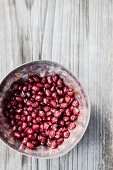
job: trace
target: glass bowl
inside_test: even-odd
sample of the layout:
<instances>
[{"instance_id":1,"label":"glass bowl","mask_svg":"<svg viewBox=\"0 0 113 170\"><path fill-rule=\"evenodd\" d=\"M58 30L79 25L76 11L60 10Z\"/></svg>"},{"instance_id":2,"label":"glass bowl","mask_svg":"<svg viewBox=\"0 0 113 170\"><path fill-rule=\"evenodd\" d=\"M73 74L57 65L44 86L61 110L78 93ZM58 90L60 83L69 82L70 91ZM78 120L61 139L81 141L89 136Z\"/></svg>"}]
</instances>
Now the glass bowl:
<instances>
[{"instance_id":1,"label":"glass bowl","mask_svg":"<svg viewBox=\"0 0 113 170\"><path fill-rule=\"evenodd\" d=\"M90 114L90 104L89 99L84 90L81 84L77 78L68 70L64 67L54 62L48 61L43 61L45 60L41 61L36 61L32 62L22 65L19 67L10 72L3 80L0 85L0 139L11 148L23 154L36 157L39 158L47 158L47 159L51 158L55 158L65 154L71 150L80 140L85 132L89 122ZM33 73L42 76L46 76L54 74L58 74L63 79L65 84L69 86L69 88L73 89L75 95L79 102L79 105L80 113L76 122L77 125L76 128L70 131L70 137L63 142L57 149L51 149L50 147L42 146L38 146L36 150L33 150L23 147L19 141L15 141L14 137L11 134L11 130L8 124L7 123L6 119L3 114L3 102L2 102L5 96L6 92L10 87L13 82L21 78L26 79L27 79L28 75Z\"/></svg>"}]
</instances>

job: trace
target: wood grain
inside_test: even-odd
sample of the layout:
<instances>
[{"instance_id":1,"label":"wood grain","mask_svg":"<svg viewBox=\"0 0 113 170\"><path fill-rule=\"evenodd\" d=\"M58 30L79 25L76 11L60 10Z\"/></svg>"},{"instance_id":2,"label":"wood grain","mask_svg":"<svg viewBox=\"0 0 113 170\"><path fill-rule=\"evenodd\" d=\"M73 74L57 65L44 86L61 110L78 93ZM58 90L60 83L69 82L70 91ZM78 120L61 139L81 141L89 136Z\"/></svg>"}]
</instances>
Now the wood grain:
<instances>
[{"instance_id":1,"label":"wood grain","mask_svg":"<svg viewBox=\"0 0 113 170\"><path fill-rule=\"evenodd\" d=\"M57 159L43 160L23 156L10 149L0 142L0 170L46 170L113 170L113 124L112 126L113 118L113 40L113 0L0 0L0 81L9 72L20 64L34 60L43 59L55 61L65 66L69 69L80 79L89 95L91 103L91 119L87 130L83 138L75 148L67 154Z\"/></svg>"}]
</instances>

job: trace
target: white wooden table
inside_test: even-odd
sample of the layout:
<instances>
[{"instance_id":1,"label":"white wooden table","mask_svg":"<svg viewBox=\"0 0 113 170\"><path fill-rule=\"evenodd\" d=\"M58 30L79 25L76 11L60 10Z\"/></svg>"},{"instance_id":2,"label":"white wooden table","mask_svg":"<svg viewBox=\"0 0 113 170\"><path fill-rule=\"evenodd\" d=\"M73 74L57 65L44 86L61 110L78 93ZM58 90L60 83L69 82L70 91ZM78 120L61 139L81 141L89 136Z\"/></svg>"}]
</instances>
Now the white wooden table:
<instances>
[{"instance_id":1,"label":"white wooden table","mask_svg":"<svg viewBox=\"0 0 113 170\"><path fill-rule=\"evenodd\" d=\"M67 67L80 79L89 95L92 107L91 110L91 117L88 129L83 138L75 148L66 155L56 159L50 160L41 160L20 155L20 154L13 151L0 142L0 170L113 170L113 94L113 0L0 0L0 80L2 80L6 74L16 67L24 63L29 61L43 59L55 61Z\"/></svg>"}]
</instances>

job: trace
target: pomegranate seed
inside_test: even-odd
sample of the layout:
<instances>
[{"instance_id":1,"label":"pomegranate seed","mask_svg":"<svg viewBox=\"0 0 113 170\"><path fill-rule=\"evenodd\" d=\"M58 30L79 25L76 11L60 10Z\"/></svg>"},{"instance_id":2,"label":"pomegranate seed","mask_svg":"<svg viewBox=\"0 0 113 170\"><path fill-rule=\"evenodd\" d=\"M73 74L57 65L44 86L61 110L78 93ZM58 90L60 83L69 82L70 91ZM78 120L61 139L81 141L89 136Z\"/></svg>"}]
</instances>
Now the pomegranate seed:
<instances>
[{"instance_id":1,"label":"pomegranate seed","mask_svg":"<svg viewBox=\"0 0 113 170\"><path fill-rule=\"evenodd\" d=\"M52 86L50 90L52 91L50 92L54 92L55 90L55 86Z\"/></svg>"},{"instance_id":2,"label":"pomegranate seed","mask_svg":"<svg viewBox=\"0 0 113 170\"><path fill-rule=\"evenodd\" d=\"M21 138L21 135L17 132L15 132L14 135L15 137L20 138Z\"/></svg>"},{"instance_id":3,"label":"pomegranate seed","mask_svg":"<svg viewBox=\"0 0 113 170\"><path fill-rule=\"evenodd\" d=\"M37 95L36 98L37 101L42 101L43 100L42 96Z\"/></svg>"},{"instance_id":4,"label":"pomegranate seed","mask_svg":"<svg viewBox=\"0 0 113 170\"><path fill-rule=\"evenodd\" d=\"M72 115L71 114L70 110L68 109L66 109L65 114L68 116Z\"/></svg>"},{"instance_id":5,"label":"pomegranate seed","mask_svg":"<svg viewBox=\"0 0 113 170\"><path fill-rule=\"evenodd\" d=\"M69 119L69 117L68 116L64 116L63 119L66 123Z\"/></svg>"},{"instance_id":6,"label":"pomegranate seed","mask_svg":"<svg viewBox=\"0 0 113 170\"><path fill-rule=\"evenodd\" d=\"M65 96L65 100L68 104L70 101L70 96Z\"/></svg>"},{"instance_id":7,"label":"pomegranate seed","mask_svg":"<svg viewBox=\"0 0 113 170\"><path fill-rule=\"evenodd\" d=\"M55 131L54 130L50 130L49 135L50 138L54 138L55 136Z\"/></svg>"},{"instance_id":8,"label":"pomegranate seed","mask_svg":"<svg viewBox=\"0 0 113 170\"><path fill-rule=\"evenodd\" d=\"M75 94L74 93L70 91L66 93L68 94L67 95L71 97Z\"/></svg>"},{"instance_id":9,"label":"pomegranate seed","mask_svg":"<svg viewBox=\"0 0 113 170\"><path fill-rule=\"evenodd\" d=\"M46 116L48 116L52 115L52 112L50 111L49 110L46 114Z\"/></svg>"},{"instance_id":10,"label":"pomegranate seed","mask_svg":"<svg viewBox=\"0 0 113 170\"><path fill-rule=\"evenodd\" d=\"M29 79L28 79L30 84L32 84L34 81L30 76Z\"/></svg>"},{"instance_id":11,"label":"pomegranate seed","mask_svg":"<svg viewBox=\"0 0 113 170\"><path fill-rule=\"evenodd\" d=\"M27 134L32 134L33 132L32 128L27 128L26 131Z\"/></svg>"},{"instance_id":12,"label":"pomegranate seed","mask_svg":"<svg viewBox=\"0 0 113 170\"><path fill-rule=\"evenodd\" d=\"M54 82L57 82L58 78L58 75L54 75L52 78Z\"/></svg>"},{"instance_id":13,"label":"pomegranate seed","mask_svg":"<svg viewBox=\"0 0 113 170\"><path fill-rule=\"evenodd\" d=\"M62 133L61 130L58 130L56 133L55 138L59 138L62 137Z\"/></svg>"},{"instance_id":14,"label":"pomegranate seed","mask_svg":"<svg viewBox=\"0 0 113 170\"><path fill-rule=\"evenodd\" d=\"M25 129L27 127L27 123L22 123L22 129Z\"/></svg>"},{"instance_id":15,"label":"pomegranate seed","mask_svg":"<svg viewBox=\"0 0 113 170\"><path fill-rule=\"evenodd\" d=\"M57 82L57 84L59 87L63 87L63 83L61 79L60 78Z\"/></svg>"},{"instance_id":16,"label":"pomegranate seed","mask_svg":"<svg viewBox=\"0 0 113 170\"><path fill-rule=\"evenodd\" d=\"M47 142L47 146L49 146L50 148L51 144L51 139L48 139Z\"/></svg>"},{"instance_id":17,"label":"pomegranate seed","mask_svg":"<svg viewBox=\"0 0 113 170\"><path fill-rule=\"evenodd\" d=\"M27 91L28 90L27 85L23 87L23 91Z\"/></svg>"},{"instance_id":18,"label":"pomegranate seed","mask_svg":"<svg viewBox=\"0 0 113 170\"><path fill-rule=\"evenodd\" d=\"M46 138L44 137L42 138L40 144L41 142L41 145L45 146L46 144Z\"/></svg>"},{"instance_id":19,"label":"pomegranate seed","mask_svg":"<svg viewBox=\"0 0 113 170\"><path fill-rule=\"evenodd\" d=\"M37 122L41 122L42 118L41 120L41 117L37 117L36 120Z\"/></svg>"},{"instance_id":20,"label":"pomegranate seed","mask_svg":"<svg viewBox=\"0 0 113 170\"><path fill-rule=\"evenodd\" d=\"M62 113L60 111L56 110L54 113L54 116L58 118L60 116L61 116Z\"/></svg>"},{"instance_id":21,"label":"pomegranate seed","mask_svg":"<svg viewBox=\"0 0 113 170\"><path fill-rule=\"evenodd\" d=\"M35 131L39 130L40 126L37 124L33 124L32 129L33 127L34 132Z\"/></svg>"},{"instance_id":22,"label":"pomegranate seed","mask_svg":"<svg viewBox=\"0 0 113 170\"><path fill-rule=\"evenodd\" d=\"M52 84L53 80L52 81L52 77L48 76L50 77L47 77L47 79L48 83Z\"/></svg>"},{"instance_id":23,"label":"pomegranate seed","mask_svg":"<svg viewBox=\"0 0 113 170\"><path fill-rule=\"evenodd\" d=\"M50 103L52 107L56 107L57 105L56 101L52 100L51 99Z\"/></svg>"},{"instance_id":24,"label":"pomegranate seed","mask_svg":"<svg viewBox=\"0 0 113 170\"><path fill-rule=\"evenodd\" d=\"M47 89L48 89L52 86L51 85L47 83L43 86Z\"/></svg>"},{"instance_id":25,"label":"pomegranate seed","mask_svg":"<svg viewBox=\"0 0 113 170\"><path fill-rule=\"evenodd\" d=\"M17 102L22 102L22 98L21 97L17 97L15 98Z\"/></svg>"},{"instance_id":26,"label":"pomegranate seed","mask_svg":"<svg viewBox=\"0 0 113 170\"><path fill-rule=\"evenodd\" d=\"M44 92L42 91L40 91L36 94L42 96L44 95Z\"/></svg>"},{"instance_id":27,"label":"pomegranate seed","mask_svg":"<svg viewBox=\"0 0 113 170\"><path fill-rule=\"evenodd\" d=\"M49 123L48 122L44 122L44 128L46 131L49 127Z\"/></svg>"},{"instance_id":28,"label":"pomegranate seed","mask_svg":"<svg viewBox=\"0 0 113 170\"><path fill-rule=\"evenodd\" d=\"M28 115L27 118L27 122L30 122L32 120L32 116Z\"/></svg>"},{"instance_id":29,"label":"pomegranate seed","mask_svg":"<svg viewBox=\"0 0 113 170\"><path fill-rule=\"evenodd\" d=\"M63 132L63 136L64 138L68 138L70 136L70 132L67 130Z\"/></svg>"},{"instance_id":30,"label":"pomegranate seed","mask_svg":"<svg viewBox=\"0 0 113 170\"><path fill-rule=\"evenodd\" d=\"M49 100L50 99L44 98L43 97L43 102L44 104L48 104Z\"/></svg>"},{"instance_id":31,"label":"pomegranate seed","mask_svg":"<svg viewBox=\"0 0 113 170\"><path fill-rule=\"evenodd\" d=\"M18 104L18 108L21 109L22 109L22 104Z\"/></svg>"},{"instance_id":32,"label":"pomegranate seed","mask_svg":"<svg viewBox=\"0 0 113 170\"><path fill-rule=\"evenodd\" d=\"M62 120L59 120L59 124L60 126L64 126L65 124L66 123Z\"/></svg>"},{"instance_id":33,"label":"pomegranate seed","mask_svg":"<svg viewBox=\"0 0 113 170\"><path fill-rule=\"evenodd\" d=\"M25 144L26 145L28 141L28 138L26 137L22 140L22 144Z\"/></svg>"},{"instance_id":34,"label":"pomegranate seed","mask_svg":"<svg viewBox=\"0 0 113 170\"><path fill-rule=\"evenodd\" d=\"M43 118L45 115L46 114L42 111L39 111L39 116Z\"/></svg>"},{"instance_id":35,"label":"pomegranate seed","mask_svg":"<svg viewBox=\"0 0 113 170\"><path fill-rule=\"evenodd\" d=\"M70 118L71 121L74 121L78 118L74 115L71 115Z\"/></svg>"},{"instance_id":36,"label":"pomegranate seed","mask_svg":"<svg viewBox=\"0 0 113 170\"><path fill-rule=\"evenodd\" d=\"M61 108L66 108L67 107L67 103L61 103Z\"/></svg>"},{"instance_id":37,"label":"pomegranate seed","mask_svg":"<svg viewBox=\"0 0 113 170\"><path fill-rule=\"evenodd\" d=\"M31 149L34 149L35 147L31 142L27 142L27 147Z\"/></svg>"},{"instance_id":38,"label":"pomegranate seed","mask_svg":"<svg viewBox=\"0 0 113 170\"><path fill-rule=\"evenodd\" d=\"M53 92L52 95L53 98L57 98L57 93L55 92Z\"/></svg>"},{"instance_id":39,"label":"pomegranate seed","mask_svg":"<svg viewBox=\"0 0 113 170\"><path fill-rule=\"evenodd\" d=\"M17 125L16 125L12 127L12 131L16 131L17 129Z\"/></svg>"},{"instance_id":40,"label":"pomegranate seed","mask_svg":"<svg viewBox=\"0 0 113 170\"><path fill-rule=\"evenodd\" d=\"M60 96L61 95L63 94L62 90L61 90L57 88L57 92Z\"/></svg>"},{"instance_id":41,"label":"pomegranate seed","mask_svg":"<svg viewBox=\"0 0 113 170\"><path fill-rule=\"evenodd\" d=\"M72 106L77 107L79 106L79 104L77 100L75 100L72 102Z\"/></svg>"},{"instance_id":42,"label":"pomegranate seed","mask_svg":"<svg viewBox=\"0 0 113 170\"><path fill-rule=\"evenodd\" d=\"M53 113L57 110L55 108L51 108L51 112Z\"/></svg>"},{"instance_id":43,"label":"pomegranate seed","mask_svg":"<svg viewBox=\"0 0 113 170\"><path fill-rule=\"evenodd\" d=\"M72 122L68 125L69 130L70 129L71 130L75 128L76 126L76 124Z\"/></svg>"},{"instance_id":44,"label":"pomegranate seed","mask_svg":"<svg viewBox=\"0 0 113 170\"><path fill-rule=\"evenodd\" d=\"M15 117L18 121L19 120L21 119L20 115L16 115Z\"/></svg>"},{"instance_id":45,"label":"pomegranate seed","mask_svg":"<svg viewBox=\"0 0 113 170\"><path fill-rule=\"evenodd\" d=\"M79 109L75 107L73 107L73 113L74 115L78 115L79 113Z\"/></svg>"},{"instance_id":46,"label":"pomegranate seed","mask_svg":"<svg viewBox=\"0 0 113 170\"><path fill-rule=\"evenodd\" d=\"M50 107L49 106L45 106L44 109L45 113L46 112L50 111Z\"/></svg>"},{"instance_id":47,"label":"pomegranate seed","mask_svg":"<svg viewBox=\"0 0 113 170\"><path fill-rule=\"evenodd\" d=\"M35 84L32 88L33 91L38 91L39 89Z\"/></svg>"},{"instance_id":48,"label":"pomegranate seed","mask_svg":"<svg viewBox=\"0 0 113 170\"><path fill-rule=\"evenodd\" d=\"M35 119L34 118L32 122L35 124L37 123L37 120Z\"/></svg>"},{"instance_id":49,"label":"pomegranate seed","mask_svg":"<svg viewBox=\"0 0 113 170\"><path fill-rule=\"evenodd\" d=\"M31 105L34 107L38 107L40 105L38 104L40 103L36 102Z\"/></svg>"},{"instance_id":50,"label":"pomegranate seed","mask_svg":"<svg viewBox=\"0 0 113 170\"><path fill-rule=\"evenodd\" d=\"M62 103L64 100L64 98L60 98L59 101L59 103Z\"/></svg>"},{"instance_id":51,"label":"pomegranate seed","mask_svg":"<svg viewBox=\"0 0 113 170\"><path fill-rule=\"evenodd\" d=\"M39 82L40 81L40 77L36 75L34 77L33 75L33 79L35 82Z\"/></svg>"},{"instance_id":52,"label":"pomegranate seed","mask_svg":"<svg viewBox=\"0 0 113 170\"><path fill-rule=\"evenodd\" d=\"M35 140L37 136L38 135L35 135L31 134L33 135L28 135L28 138L31 140Z\"/></svg>"},{"instance_id":53,"label":"pomegranate seed","mask_svg":"<svg viewBox=\"0 0 113 170\"><path fill-rule=\"evenodd\" d=\"M58 121L56 117L52 117L51 120L52 123L56 123Z\"/></svg>"},{"instance_id":54,"label":"pomegranate seed","mask_svg":"<svg viewBox=\"0 0 113 170\"><path fill-rule=\"evenodd\" d=\"M63 138L59 138L58 140L57 138L57 144L60 145L63 143L64 139Z\"/></svg>"},{"instance_id":55,"label":"pomegranate seed","mask_svg":"<svg viewBox=\"0 0 113 170\"><path fill-rule=\"evenodd\" d=\"M45 92L46 96L50 97L48 96L51 96L51 91L47 89L46 90Z\"/></svg>"},{"instance_id":56,"label":"pomegranate seed","mask_svg":"<svg viewBox=\"0 0 113 170\"><path fill-rule=\"evenodd\" d=\"M32 118L36 118L36 113L34 112L31 113Z\"/></svg>"},{"instance_id":57,"label":"pomegranate seed","mask_svg":"<svg viewBox=\"0 0 113 170\"><path fill-rule=\"evenodd\" d=\"M66 87L63 88L63 93L66 94L68 92L68 88Z\"/></svg>"},{"instance_id":58,"label":"pomegranate seed","mask_svg":"<svg viewBox=\"0 0 113 170\"><path fill-rule=\"evenodd\" d=\"M58 147L56 140L52 140L51 143L51 148L54 149Z\"/></svg>"},{"instance_id":59,"label":"pomegranate seed","mask_svg":"<svg viewBox=\"0 0 113 170\"><path fill-rule=\"evenodd\" d=\"M57 124L53 124L52 126L52 130L56 132L57 130L58 132L58 125Z\"/></svg>"},{"instance_id":60,"label":"pomegranate seed","mask_svg":"<svg viewBox=\"0 0 113 170\"><path fill-rule=\"evenodd\" d=\"M18 84L16 84L13 86L13 90L18 90L19 87Z\"/></svg>"},{"instance_id":61,"label":"pomegranate seed","mask_svg":"<svg viewBox=\"0 0 113 170\"><path fill-rule=\"evenodd\" d=\"M30 92L27 92L26 95L28 97L32 96L31 95Z\"/></svg>"},{"instance_id":62,"label":"pomegranate seed","mask_svg":"<svg viewBox=\"0 0 113 170\"><path fill-rule=\"evenodd\" d=\"M43 77L41 82L44 83L46 83L47 80L46 77Z\"/></svg>"}]
</instances>

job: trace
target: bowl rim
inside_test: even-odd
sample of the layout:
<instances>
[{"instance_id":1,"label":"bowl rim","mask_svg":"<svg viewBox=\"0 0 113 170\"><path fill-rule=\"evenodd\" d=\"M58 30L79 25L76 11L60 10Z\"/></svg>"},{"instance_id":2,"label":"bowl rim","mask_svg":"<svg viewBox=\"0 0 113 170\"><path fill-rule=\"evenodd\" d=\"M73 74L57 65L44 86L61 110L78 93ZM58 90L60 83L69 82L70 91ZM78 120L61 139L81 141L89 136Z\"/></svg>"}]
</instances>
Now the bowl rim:
<instances>
[{"instance_id":1,"label":"bowl rim","mask_svg":"<svg viewBox=\"0 0 113 170\"><path fill-rule=\"evenodd\" d=\"M51 159L60 157L66 154L72 150L79 142L82 138L86 131L87 130L90 118L91 110L91 106L88 94L86 92L84 89L84 87L78 78L66 67L54 61L44 60L34 60L36 61L32 61L24 63L18 66L8 73L2 80L0 84L0 90L3 83L4 85L4 83L10 75L14 73L14 72L20 68L25 66L28 65L38 63L42 63L44 62L45 64L52 63L50 64L55 64L60 66L63 67L64 70L73 78L78 82L79 82L79 84L83 91L85 96L86 96L88 108L88 114L87 112L88 116L87 121L83 131L82 131L81 135L78 139L70 148L66 150L62 153L58 153L58 154L54 156L55 155L46 156L42 157L44 156L37 156L25 153L22 152L18 150L13 148L11 145L12 144L9 144L2 139L1 138L0 136L0 140L9 148L16 152L21 154L22 155L28 156L33 158L44 159Z\"/></svg>"}]
</instances>

